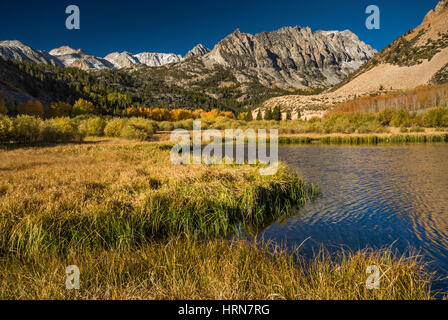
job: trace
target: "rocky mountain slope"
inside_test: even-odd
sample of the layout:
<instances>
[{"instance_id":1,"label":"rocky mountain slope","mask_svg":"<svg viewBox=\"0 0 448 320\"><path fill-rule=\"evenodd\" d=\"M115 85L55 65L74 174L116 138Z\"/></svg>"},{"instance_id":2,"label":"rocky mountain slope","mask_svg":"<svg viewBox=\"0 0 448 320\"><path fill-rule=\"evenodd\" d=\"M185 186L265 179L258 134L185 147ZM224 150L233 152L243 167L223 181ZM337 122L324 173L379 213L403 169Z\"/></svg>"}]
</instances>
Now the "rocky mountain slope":
<instances>
[{"instance_id":1,"label":"rocky mountain slope","mask_svg":"<svg viewBox=\"0 0 448 320\"><path fill-rule=\"evenodd\" d=\"M446 81L448 67L448 0L443 0L432 10L426 15L421 25L400 37L388 46L341 83L328 92L311 97L301 96L287 96L274 98L265 102L263 107L272 107L279 105L287 109L308 109L310 114L319 115L336 104L349 100L356 96L375 94L383 90L398 90L411 89L421 85Z\"/></svg>"},{"instance_id":2,"label":"rocky mountain slope","mask_svg":"<svg viewBox=\"0 0 448 320\"><path fill-rule=\"evenodd\" d=\"M136 54L125 52L114 52L102 58L89 55L80 49L76 50L67 46L54 49L47 53L35 50L23 44L15 48L8 42L0 43L0 58L38 63L36 68L27 65L18 67L17 78L22 71L27 73L27 86L9 77L5 77L3 91L13 96L18 88L27 94L26 99L30 95L49 103L55 96L50 92L37 92L55 87L75 88L76 93L70 93L73 97L87 91L104 107L122 108L132 103L150 106L196 108L211 108L216 107L236 110L255 107L268 98L288 94L310 94L327 86L338 83L369 60L377 52L349 31L320 31L312 32L310 28L287 27L274 31L251 35L237 30L218 43L211 51L202 45L197 45L184 57L179 55L147 52ZM89 72L80 75L75 82L71 77L75 72L56 68L45 68L46 65L73 67ZM113 91L132 98L118 104L108 102L108 93ZM39 74L38 82L50 78L54 82L50 87L40 83L32 84L32 78Z\"/></svg>"},{"instance_id":3,"label":"rocky mountain slope","mask_svg":"<svg viewBox=\"0 0 448 320\"><path fill-rule=\"evenodd\" d=\"M52 65L63 65L58 59L46 52L42 51L36 50L17 40L12 41L0 41L0 56L4 59L11 59L19 61L27 61L35 63L42 63Z\"/></svg>"},{"instance_id":4,"label":"rocky mountain slope","mask_svg":"<svg viewBox=\"0 0 448 320\"><path fill-rule=\"evenodd\" d=\"M139 64L140 62L137 57L133 56L131 53L127 52L123 52L121 53L117 52L113 52L106 56L104 59L108 61L113 64L113 67L118 69L121 68L125 68L130 67L136 64Z\"/></svg>"},{"instance_id":5,"label":"rocky mountain slope","mask_svg":"<svg viewBox=\"0 0 448 320\"><path fill-rule=\"evenodd\" d=\"M52 50L48 53L37 51L25 45L13 47L9 42L0 42L0 56L6 59L10 58L48 64L53 64L67 66L74 66L85 70L111 68L125 68L137 65L144 65L152 67L158 67L170 64L177 64L192 57L199 58L202 64L212 73L216 70L216 66L225 68L231 71L239 83L247 83L255 80L265 86L275 86L283 88L297 88L320 87L339 83L349 74L357 69L374 55L376 51L358 39L356 35L349 31L320 31L312 32L310 28L287 27L271 32L265 32L255 35L248 34L237 30L218 43L212 51L200 44L189 51L185 57L174 54L145 52L134 55L127 52L114 52L103 58L87 55L82 49L76 50L66 46ZM192 62L191 66L193 71L196 62Z\"/></svg>"},{"instance_id":6,"label":"rocky mountain slope","mask_svg":"<svg viewBox=\"0 0 448 320\"><path fill-rule=\"evenodd\" d=\"M196 46L188 52L184 58L185 59L187 59L194 56L201 56L206 54L210 52L210 49L207 48L201 44L199 44Z\"/></svg>"},{"instance_id":7,"label":"rocky mountain slope","mask_svg":"<svg viewBox=\"0 0 448 320\"><path fill-rule=\"evenodd\" d=\"M139 63L143 64L147 66L154 67L162 66L167 64L176 63L177 63L183 60L181 55L161 53L155 53L145 52L135 55L135 57L141 62Z\"/></svg>"},{"instance_id":8,"label":"rocky mountain slope","mask_svg":"<svg viewBox=\"0 0 448 320\"><path fill-rule=\"evenodd\" d=\"M88 55L81 49L76 50L67 46L64 46L59 48L54 49L49 52L50 55L56 58L61 62L63 66L69 66L76 67L83 70L97 69L112 68L113 66L110 62L104 59Z\"/></svg>"},{"instance_id":9,"label":"rocky mountain slope","mask_svg":"<svg viewBox=\"0 0 448 320\"><path fill-rule=\"evenodd\" d=\"M272 32L265 32L254 35L248 34L237 30L216 45L213 50L202 58L206 65L217 64L235 70L235 74L242 82L249 76L254 76L263 84L267 86L277 85L285 88L292 87L299 88L316 87L337 84L349 74L357 69L375 55L376 51L362 41L349 30L341 31L320 31L312 32L310 28L286 27Z\"/></svg>"},{"instance_id":10,"label":"rocky mountain slope","mask_svg":"<svg viewBox=\"0 0 448 320\"><path fill-rule=\"evenodd\" d=\"M168 64L181 62L184 58L180 55L169 53L157 53L145 52L134 55L128 52L114 52L109 54L103 58L86 54L82 49L76 50L68 46L63 46L47 52L40 50L36 50L25 44L19 41L0 41L0 57L6 60L8 59L53 65L76 67L85 70L98 70L108 68L117 68L115 69L126 68L140 64L152 67L159 67ZM198 56L206 53L210 51L201 45L192 49L186 57Z\"/></svg>"}]
</instances>

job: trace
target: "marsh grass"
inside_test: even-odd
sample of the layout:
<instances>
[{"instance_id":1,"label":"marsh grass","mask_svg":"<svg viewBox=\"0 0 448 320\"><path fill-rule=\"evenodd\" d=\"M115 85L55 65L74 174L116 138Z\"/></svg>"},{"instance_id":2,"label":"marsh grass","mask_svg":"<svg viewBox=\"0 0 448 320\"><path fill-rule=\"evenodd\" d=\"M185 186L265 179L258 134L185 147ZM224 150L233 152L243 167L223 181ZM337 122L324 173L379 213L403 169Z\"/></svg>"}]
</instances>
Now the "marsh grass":
<instances>
[{"instance_id":1,"label":"marsh grass","mask_svg":"<svg viewBox=\"0 0 448 320\"><path fill-rule=\"evenodd\" d=\"M66 256L40 255L21 259L15 256L3 257L0 261L0 299L224 299L430 299L430 275L425 272L418 256L395 256L390 250L349 252L332 255L322 249L312 261L303 259L299 250L293 253L268 243L259 245L241 240L231 242L222 240L196 241L175 239L163 244L157 243L147 244L135 250L110 250L98 252L70 252ZM74 264L80 268L81 290L72 292L65 289L65 267ZM367 290L366 285L366 268L371 265L378 266L381 274L379 290Z\"/></svg>"},{"instance_id":2,"label":"marsh grass","mask_svg":"<svg viewBox=\"0 0 448 320\"><path fill-rule=\"evenodd\" d=\"M137 247L151 240L164 240L184 234L194 239L209 239L228 236L242 227L256 227L263 224L266 219L273 219L293 213L293 209L303 205L314 193L313 188L307 187L297 175L282 165L274 176L260 176L258 165L202 165L178 166L171 164L169 157L170 144L156 143L118 142L114 139L111 143L74 145L10 150L0 153L0 177L4 184L0 193L0 229L0 250L18 255L31 255L41 252L65 253L71 248L94 250Z\"/></svg>"},{"instance_id":3,"label":"marsh grass","mask_svg":"<svg viewBox=\"0 0 448 320\"><path fill-rule=\"evenodd\" d=\"M366 135L322 136L315 136L311 137L301 136L279 136L278 141L281 144L310 144L314 143L331 144L348 144L355 145L366 144L370 145L385 144L396 144L419 143L448 143L448 134L437 133L439 134L403 134L381 135ZM416 129L414 132L422 132Z\"/></svg>"},{"instance_id":4,"label":"marsh grass","mask_svg":"<svg viewBox=\"0 0 448 320\"><path fill-rule=\"evenodd\" d=\"M172 144L114 140L88 141L84 144L60 145L46 147L6 149L0 152L0 299L431 299L430 278L419 258L394 256L390 251L363 251L332 256L323 250L311 261L302 258L299 251L291 252L270 243L261 244L241 239L228 240L235 231L242 229L246 234L255 236L266 224L285 219L308 200L320 194L319 187L307 185L294 173L281 164L278 173L272 176L259 176L258 165L210 166L175 166L168 159ZM383 273L380 290L367 290L365 286L367 265L378 265ZM81 291L68 291L65 287L67 265L77 265L81 272Z\"/></svg>"}]
</instances>

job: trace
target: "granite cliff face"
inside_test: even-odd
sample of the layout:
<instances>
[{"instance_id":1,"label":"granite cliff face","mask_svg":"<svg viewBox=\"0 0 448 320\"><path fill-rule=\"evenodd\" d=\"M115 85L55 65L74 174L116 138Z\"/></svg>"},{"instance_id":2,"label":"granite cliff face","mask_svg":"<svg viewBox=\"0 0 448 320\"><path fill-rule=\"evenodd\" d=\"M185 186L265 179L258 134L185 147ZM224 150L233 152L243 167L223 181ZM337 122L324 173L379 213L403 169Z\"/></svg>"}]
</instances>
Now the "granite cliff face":
<instances>
[{"instance_id":1,"label":"granite cliff face","mask_svg":"<svg viewBox=\"0 0 448 320\"><path fill-rule=\"evenodd\" d=\"M237 29L236 31L217 44L213 50L203 58L205 63L211 65L216 64L235 69L242 79L245 75L256 76L261 83L267 85L274 85L286 87L296 87L300 88L330 85L338 83L350 73L357 69L378 52L367 45L349 30L341 31L320 31L312 32L310 28L286 27L272 32L265 32L254 35L244 33Z\"/></svg>"},{"instance_id":2,"label":"granite cliff face","mask_svg":"<svg viewBox=\"0 0 448 320\"><path fill-rule=\"evenodd\" d=\"M199 44L192 49L185 55L184 59L187 59L194 56L201 56L206 54L210 52L210 49L207 48L201 44Z\"/></svg>"}]
</instances>

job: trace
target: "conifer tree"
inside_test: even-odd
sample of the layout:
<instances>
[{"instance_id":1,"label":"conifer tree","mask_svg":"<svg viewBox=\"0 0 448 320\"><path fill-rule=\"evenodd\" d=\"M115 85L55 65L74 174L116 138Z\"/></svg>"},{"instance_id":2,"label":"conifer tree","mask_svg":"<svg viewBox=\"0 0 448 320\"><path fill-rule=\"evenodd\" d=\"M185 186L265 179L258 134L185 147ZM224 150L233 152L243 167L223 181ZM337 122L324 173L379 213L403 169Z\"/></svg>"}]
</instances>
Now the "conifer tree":
<instances>
[{"instance_id":1,"label":"conifer tree","mask_svg":"<svg viewBox=\"0 0 448 320\"><path fill-rule=\"evenodd\" d=\"M281 110L279 106L278 106L274 107L274 108L272 112L272 119L278 121L282 120Z\"/></svg>"},{"instance_id":2,"label":"conifer tree","mask_svg":"<svg viewBox=\"0 0 448 320\"><path fill-rule=\"evenodd\" d=\"M266 109L264 117L264 120L270 120L274 119L272 117L272 111L269 107L268 109Z\"/></svg>"}]
</instances>

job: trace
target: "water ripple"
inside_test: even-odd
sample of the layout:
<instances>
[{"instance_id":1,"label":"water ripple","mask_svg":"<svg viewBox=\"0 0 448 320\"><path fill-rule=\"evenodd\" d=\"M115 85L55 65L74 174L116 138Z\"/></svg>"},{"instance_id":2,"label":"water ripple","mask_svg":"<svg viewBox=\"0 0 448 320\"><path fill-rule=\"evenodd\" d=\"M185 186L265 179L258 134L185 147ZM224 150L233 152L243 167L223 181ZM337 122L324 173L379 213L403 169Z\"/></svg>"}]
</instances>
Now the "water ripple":
<instances>
[{"instance_id":1,"label":"water ripple","mask_svg":"<svg viewBox=\"0 0 448 320\"><path fill-rule=\"evenodd\" d=\"M263 233L264 239L271 239L292 244L299 244L310 236L312 241L307 241L301 251L312 253L316 246L323 244L330 248L343 246L353 249L368 247L381 247L393 244L399 250L406 251L410 246L419 250L427 259L432 261L432 266L440 276L446 276L448 272L448 145L414 145L410 146L347 147L319 146L282 146L279 151L280 158L291 166L299 169L305 179L320 184L324 194L317 202L307 205L298 215L285 224L274 224Z\"/></svg>"}]
</instances>

